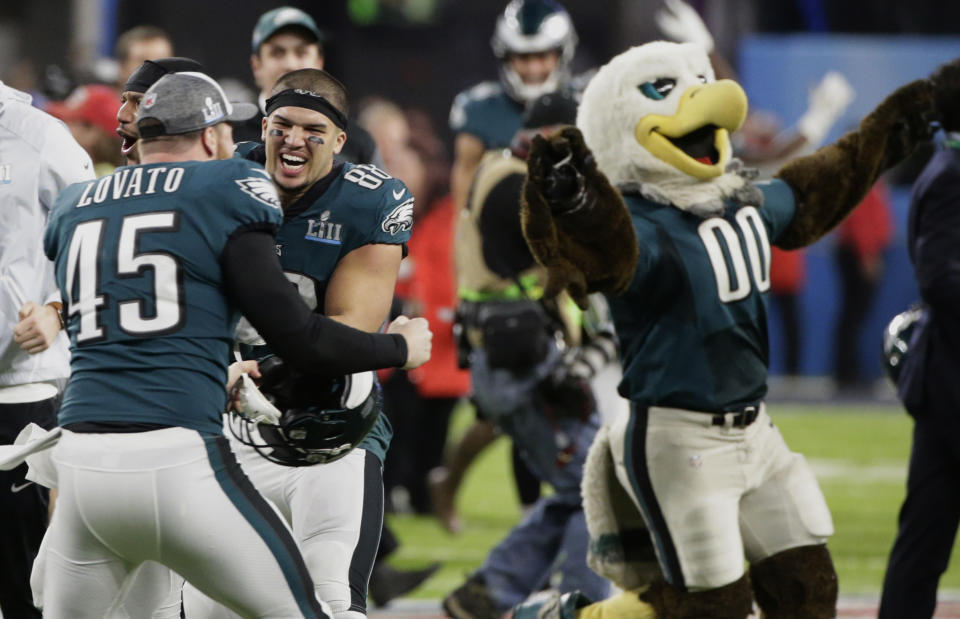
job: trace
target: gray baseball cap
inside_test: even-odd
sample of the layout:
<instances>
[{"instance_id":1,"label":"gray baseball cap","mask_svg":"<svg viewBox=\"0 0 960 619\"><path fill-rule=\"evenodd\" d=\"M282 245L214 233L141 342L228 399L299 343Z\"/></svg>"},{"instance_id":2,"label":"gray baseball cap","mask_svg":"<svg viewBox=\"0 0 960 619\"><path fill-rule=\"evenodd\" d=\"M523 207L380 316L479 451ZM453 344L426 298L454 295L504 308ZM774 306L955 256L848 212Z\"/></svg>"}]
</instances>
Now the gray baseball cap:
<instances>
[{"instance_id":1,"label":"gray baseball cap","mask_svg":"<svg viewBox=\"0 0 960 619\"><path fill-rule=\"evenodd\" d=\"M312 17L303 11L293 7L286 6L273 9L261 15L256 24L252 36L252 51L255 55L259 50L261 44L282 28L298 27L314 37L319 44L323 44L323 36Z\"/></svg>"},{"instance_id":2,"label":"gray baseball cap","mask_svg":"<svg viewBox=\"0 0 960 619\"><path fill-rule=\"evenodd\" d=\"M137 115L137 124L141 137L148 138L164 135L176 135L189 133L226 121L243 121L254 117L259 111L256 105L249 103L231 103L218 83L206 74L197 72L182 72L165 75L146 91L140 103Z\"/></svg>"}]
</instances>

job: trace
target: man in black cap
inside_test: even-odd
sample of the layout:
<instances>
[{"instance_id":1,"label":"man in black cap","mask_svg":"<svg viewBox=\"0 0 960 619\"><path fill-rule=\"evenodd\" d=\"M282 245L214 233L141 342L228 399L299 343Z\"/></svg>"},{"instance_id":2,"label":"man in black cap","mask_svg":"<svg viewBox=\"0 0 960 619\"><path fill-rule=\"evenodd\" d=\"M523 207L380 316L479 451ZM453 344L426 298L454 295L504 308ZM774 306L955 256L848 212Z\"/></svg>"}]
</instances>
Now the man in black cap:
<instances>
[{"instance_id":1,"label":"man in black cap","mask_svg":"<svg viewBox=\"0 0 960 619\"><path fill-rule=\"evenodd\" d=\"M189 71L204 72L203 66L197 61L182 57L170 57L156 60L147 60L129 76L121 92L121 106L117 113L118 126L116 132L122 138L121 151L129 164L136 164L140 162L136 146L139 135L136 124L136 117L141 99L146 91L165 74Z\"/></svg>"},{"instance_id":2,"label":"man in black cap","mask_svg":"<svg viewBox=\"0 0 960 619\"><path fill-rule=\"evenodd\" d=\"M236 141L260 141L267 99L278 80L284 74L301 69L324 69L324 37L313 18L302 10L291 7L279 7L262 14L252 33L252 52L250 60L255 82L259 89L258 102L260 113L248 121L234 125L234 137ZM370 134L354 123L350 123L349 138L337 158L360 164L371 163L381 168L385 167L376 144Z\"/></svg>"}]
</instances>

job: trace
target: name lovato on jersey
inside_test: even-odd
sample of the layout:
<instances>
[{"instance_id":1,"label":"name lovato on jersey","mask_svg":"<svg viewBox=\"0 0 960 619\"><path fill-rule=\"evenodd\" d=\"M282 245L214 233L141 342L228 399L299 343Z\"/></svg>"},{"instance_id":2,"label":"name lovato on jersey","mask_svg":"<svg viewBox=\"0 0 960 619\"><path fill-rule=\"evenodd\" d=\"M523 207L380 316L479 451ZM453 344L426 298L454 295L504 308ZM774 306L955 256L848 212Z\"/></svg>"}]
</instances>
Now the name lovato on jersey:
<instances>
[{"instance_id":1,"label":"name lovato on jersey","mask_svg":"<svg viewBox=\"0 0 960 619\"><path fill-rule=\"evenodd\" d=\"M168 193L176 192L179 188L183 179L184 169L180 167L168 168L164 166L160 166L147 169L140 167L122 169L113 174L105 176L96 181L92 181L87 184L76 205L77 208L102 203L108 199L116 200L146 195L155 194L159 192Z\"/></svg>"},{"instance_id":2,"label":"name lovato on jersey","mask_svg":"<svg viewBox=\"0 0 960 619\"><path fill-rule=\"evenodd\" d=\"M128 168L122 168L115 172L87 184L76 205L77 208L103 203L109 199L118 200L162 193L175 193L181 186L185 171L184 167L169 167L165 166L147 167L137 166ZM264 170L256 169L249 170L264 175L233 180L243 192L263 203L279 210L281 206L275 188Z\"/></svg>"}]
</instances>

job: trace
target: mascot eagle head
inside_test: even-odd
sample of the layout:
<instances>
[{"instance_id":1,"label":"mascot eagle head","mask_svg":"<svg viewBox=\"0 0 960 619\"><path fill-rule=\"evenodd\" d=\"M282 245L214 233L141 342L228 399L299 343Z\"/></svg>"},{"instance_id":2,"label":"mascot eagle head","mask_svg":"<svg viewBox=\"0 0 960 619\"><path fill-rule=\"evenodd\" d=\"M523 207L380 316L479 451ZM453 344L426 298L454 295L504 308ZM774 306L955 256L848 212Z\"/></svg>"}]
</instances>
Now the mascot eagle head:
<instances>
[{"instance_id":1,"label":"mascot eagle head","mask_svg":"<svg viewBox=\"0 0 960 619\"><path fill-rule=\"evenodd\" d=\"M732 164L730 134L743 125L747 112L747 98L742 88L732 80L717 80L705 50L698 45L659 41L632 48L615 57L598 71L584 91L577 118L577 125L595 156L599 168L611 182L626 190L633 187L649 199L707 216L723 211L723 198L731 196L744 186L744 180Z\"/></svg>"}]
</instances>

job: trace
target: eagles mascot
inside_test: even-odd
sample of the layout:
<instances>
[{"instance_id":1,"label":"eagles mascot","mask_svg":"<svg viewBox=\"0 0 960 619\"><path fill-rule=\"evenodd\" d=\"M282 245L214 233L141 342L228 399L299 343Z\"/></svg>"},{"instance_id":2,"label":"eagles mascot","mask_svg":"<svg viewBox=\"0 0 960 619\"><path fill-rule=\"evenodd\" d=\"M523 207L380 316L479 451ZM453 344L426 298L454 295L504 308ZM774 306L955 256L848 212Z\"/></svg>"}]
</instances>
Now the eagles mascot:
<instances>
[{"instance_id":1,"label":"eagles mascot","mask_svg":"<svg viewBox=\"0 0 960 619\"><path fill-rule=\"evenodd\" d=\"M747 115L747 97L736 81L716 80L706 53L698 45L655 42L629 49L602 67L586 87L575 125L533 142L523 197L522 228L535 258L548 269L547 295L566 290L583 307L590 292L607 293L621 343L624 378L619 390L632 404L630 413L599 433L590 455L582 493L592 540L590 565L625 590L615 598L592 604L575 596L545 595L515 609L514 619L553 617L586 619L632 617L744 619L757 603L766 619L835 617L838 581L826 543L834 528L823 495L804 456L790 451L765 409L768 354L766 308L771 243L787 250L807 246L831 230L858 204L882 172L909 156L916 145L932 136L933 100L940 79L959 79L960 61L943 66L932 78L916 80L894 91L841 140L783 166L771 181L756 182L731 154L730 137Z\"/></svg>"}]
</instances>

